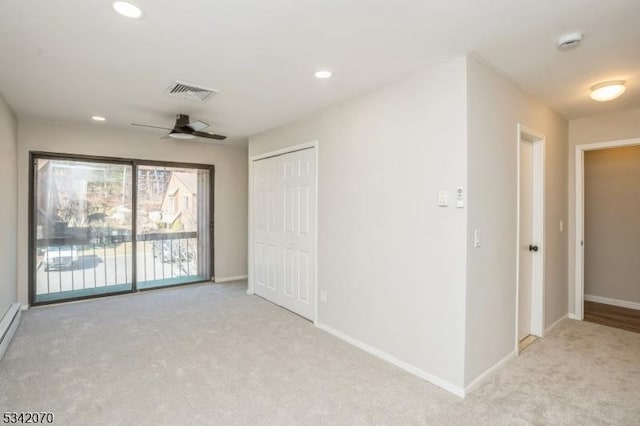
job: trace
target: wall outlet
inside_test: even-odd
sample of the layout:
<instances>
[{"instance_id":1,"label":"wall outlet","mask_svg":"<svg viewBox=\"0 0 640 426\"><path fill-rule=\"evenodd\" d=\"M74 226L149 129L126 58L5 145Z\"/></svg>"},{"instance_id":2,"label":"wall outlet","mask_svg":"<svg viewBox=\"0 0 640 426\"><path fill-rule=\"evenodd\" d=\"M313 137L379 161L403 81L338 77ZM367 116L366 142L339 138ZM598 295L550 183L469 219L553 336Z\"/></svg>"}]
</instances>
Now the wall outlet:
<instances>
[{"instance_id":1,"label":"wall outlet","mask_svg":"<svg viewBox=\"0 0 640 426\"><path fill-rule=\"evenodd\" d=\"M325 290L321 290L320 293L320 301L323 303L327 303L327 292Z\"/></svg>"}]
</instances>

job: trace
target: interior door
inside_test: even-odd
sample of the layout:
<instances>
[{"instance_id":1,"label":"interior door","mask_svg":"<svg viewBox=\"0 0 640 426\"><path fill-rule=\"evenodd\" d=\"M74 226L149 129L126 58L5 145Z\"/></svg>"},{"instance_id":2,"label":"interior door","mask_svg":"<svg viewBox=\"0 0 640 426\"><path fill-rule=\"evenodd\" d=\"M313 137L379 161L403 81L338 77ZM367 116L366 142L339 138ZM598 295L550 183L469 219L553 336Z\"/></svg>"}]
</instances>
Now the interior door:
<instances>
[{"instance_id":1,"label":"interior door","mask_svg":"<svg viewBox=\"0 0 640 426\"><path fill-rule=\"evenodd\" d=\"M283 177L279 157L254 162L254 192L253 196L254 204L254 261L255 281L254 289L255 293L281 305L280 295L282 291L281 286L282 235L283 231L282 185Z\"/></svg>"},{"instance_id":2,"label":"interior door","mask_svg":"<svg viewBox=\"0 0 640 426\"><path fill-rule=\"evenodd\" d=\"M254 292L259 295L308 319L315 320L315 308L316 286L315 278L316 264L316 237L315 226L316 204L316 149L310 148L254 162L254 279Z\"/></svg>"},{"instance_id":3,"label":"interior door","mask_svg":"<svg viewBox=\"0 0 640 426\"><path fill-rule=\"evenodd\" d=\"M520 140L520 199L519 203L520 219L519 239L520 243L519 258L519 289L518 312L518 341L532 334L532 313L533 259L535 245L534 238L534 208L533 193L534 189L533 160L533 143L525 140Z\"/></svg>"}]
</instances>

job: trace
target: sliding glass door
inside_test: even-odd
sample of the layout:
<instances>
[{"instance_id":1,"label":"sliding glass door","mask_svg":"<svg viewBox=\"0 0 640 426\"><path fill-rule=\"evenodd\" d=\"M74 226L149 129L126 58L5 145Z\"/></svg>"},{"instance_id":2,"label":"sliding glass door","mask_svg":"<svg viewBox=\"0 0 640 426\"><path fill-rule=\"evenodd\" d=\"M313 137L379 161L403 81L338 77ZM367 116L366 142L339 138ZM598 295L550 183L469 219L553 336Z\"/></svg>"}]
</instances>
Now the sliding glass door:
<instances>
[{"instance_id":1,"label":"sliding glass door","mask_svg":"<svg viewBox=\"0 0 640 426\"><path fill-rule=\"evenodd\" d=\"M137 170L138 181L137 194L137 269L138 289L150 288L208 279L210 267L209 254L210 203L209 190L210 177L209 170L186 167L167 167L160 165L140 165Z\"/></svg>"},{"instance_id":2,"label":"sliding glass door","mask_svg":"<svg viewBox=\"0 0 640 426\"><path fill-rule=\"evenodd\" d=\"M153 163L134 160L70 156L32 152L31 245L30 252L31 274L31 304L39 304L134 291L204 281L211 278L212 252L212 166L198 165Z\"/></svg>"}]
</instances>

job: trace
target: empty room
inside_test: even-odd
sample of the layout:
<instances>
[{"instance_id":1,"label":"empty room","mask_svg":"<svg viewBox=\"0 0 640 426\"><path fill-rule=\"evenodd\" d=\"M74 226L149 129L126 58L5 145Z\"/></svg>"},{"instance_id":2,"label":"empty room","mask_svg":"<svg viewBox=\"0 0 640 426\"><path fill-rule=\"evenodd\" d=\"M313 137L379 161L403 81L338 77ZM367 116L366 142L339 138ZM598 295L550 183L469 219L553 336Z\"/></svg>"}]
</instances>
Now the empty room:
<instances>
[{"instance_id":1,"label":"empty room","mask_svg":"<svg viewBox=\"0 0 640 426\"><path fill-rule=\"evenodd\" d=\"M584 0L521 2L502 0L209 1L5 0L0 5L0 210L0 414L3 424L118 425L512 425L640 425L640 290L637 252L640 162L640 2L633 0Z\"/></svg>"}]
</instances>

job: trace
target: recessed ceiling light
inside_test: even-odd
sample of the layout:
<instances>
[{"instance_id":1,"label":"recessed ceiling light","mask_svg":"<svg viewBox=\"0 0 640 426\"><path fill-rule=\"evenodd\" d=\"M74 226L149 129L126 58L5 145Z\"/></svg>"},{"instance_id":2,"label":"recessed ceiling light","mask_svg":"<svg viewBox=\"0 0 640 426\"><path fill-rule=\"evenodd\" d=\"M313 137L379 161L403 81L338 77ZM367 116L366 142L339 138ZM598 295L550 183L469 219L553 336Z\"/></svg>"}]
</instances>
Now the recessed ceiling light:
<instances>
[{"instance_id":1,"label":"recessed ceiling light","mask_svg":"<svg viewBox=\"0 0 640 426\"><path fill-rule=\"evenodd\" d=\"M132 3L123 1L115 1L112 5L114 10L119 14L125 17L133 19L142 19L143 15L142 9Z\"/></svg>"},{"instance_id":2,"label":"recessed ceiling light","mask_svg":"<svg viewBox=\"0 0 640 426\"><path fill-rule=\"evenodd\" d=\"M327 79L331 77L332 76L332 72L328 70L320 70L316 72L315 72L314 76L319 79Z\"/></svg>"},{"instance_id":3,"label":"recessed ceiling light","mask_svg":"<svg viewBox=\"0 0 640 426\"><path fill-rule=\"evenodd\" d=\"M618 80L620 81L610 81L597 84L591 87L591 93L590 97L594 100L602 102L612 100L617 98L623 94L626 90L625 81Z\"/></svg>"},{"instance_id":4,"label":"recessed ceiling light","mask_svg":"<svg viewBox=\"0 0 640 426\"><path fill-rule=\"evenodd\" d=\"M106 118L102 116L99 116L95 115L91 117L91 119L98 122L102 122L106 121Z\"/></svg>"}]
</instances>

